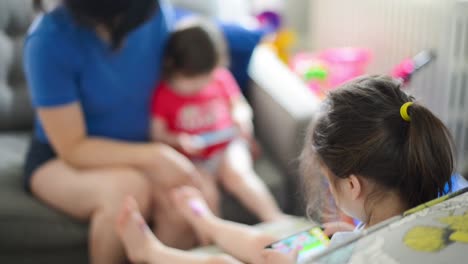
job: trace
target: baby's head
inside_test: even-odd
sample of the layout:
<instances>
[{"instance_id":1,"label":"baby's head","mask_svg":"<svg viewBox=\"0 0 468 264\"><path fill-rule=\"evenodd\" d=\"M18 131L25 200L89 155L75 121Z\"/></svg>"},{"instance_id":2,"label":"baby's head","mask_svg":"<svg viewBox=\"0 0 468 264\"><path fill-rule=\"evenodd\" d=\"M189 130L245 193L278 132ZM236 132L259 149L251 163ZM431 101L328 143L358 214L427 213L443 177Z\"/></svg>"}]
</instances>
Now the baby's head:
<instances>
[{"instance_id":1,"label":"baby's head","mask_svg":"<svg viewBox=\"0 0 468 264\"><path fill-rule=\"evenodd\" d=\"M380 76L371 76L357 79L346 84L329 94L324 104L323 112L315 121L309 133L302 161L306 164L316 163L329 182L330 190L338 206L346 213L367 223L374 209L379 207L379 202L386 197L393 197L395 203L401 204L401 209L405 210L435 198L445 193L447 188L451 188L450 179L454 166L454 162L451 137L448 130L439 119L426 108L416 102L412 103L414 98L401 91L399 82L388 77ZM304 177L314 177L309 174Z\"/></svg>"},{"instance_id":2,"label":"baby's head","mask_svg":"<svg viewBox=\"0 0 468 264\"><path fill-rule=\"evenodd\" d=\"M164 77L170 83L172 88L183 94L192 94L197 92L212 81L213 72L217 67L222 66L226 59L226 45L222 33L218 30L216 26L206 21L196 18L190 18L180 23L176 29L169 37L164 57Z\"/></svg>"}]
</instances>

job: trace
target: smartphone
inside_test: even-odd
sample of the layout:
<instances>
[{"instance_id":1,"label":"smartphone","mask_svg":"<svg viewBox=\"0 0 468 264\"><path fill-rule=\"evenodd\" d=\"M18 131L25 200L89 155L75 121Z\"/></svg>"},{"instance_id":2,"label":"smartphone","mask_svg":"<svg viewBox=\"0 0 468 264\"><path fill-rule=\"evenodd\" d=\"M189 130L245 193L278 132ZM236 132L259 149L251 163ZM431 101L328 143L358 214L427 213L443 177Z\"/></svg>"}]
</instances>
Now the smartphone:
<instances>
[{"instance_id":1,"label":"smartphone","mask_svg":"<svg viewBox=\"0 0 468 264\"><path fill-rule=\"evenodd\" d=\"M323 231L323 229L320 225L298 233L276 242L275 242L265 248L270 249L277 250L283 253L287 254L299 247L302 248L299 252L298 261L297 263L301 263L316 254L322 251L328 247L330 243L330 240Z\"/></svg>"},{"instance_id":2,"label":"smartphone","mask_svg":"<svg viewBox=\"0 0 468 264\"><path fill-rule=\"evenodd\" d=\"M198 136L199 140L199 141L195 143L199 148L206 148L226 142L228 142L233 139L237 137L239 135L239 131L235 128L234 127L231 127L215 132L210 132L202 134Z\"/></svg>"}]
</instances>

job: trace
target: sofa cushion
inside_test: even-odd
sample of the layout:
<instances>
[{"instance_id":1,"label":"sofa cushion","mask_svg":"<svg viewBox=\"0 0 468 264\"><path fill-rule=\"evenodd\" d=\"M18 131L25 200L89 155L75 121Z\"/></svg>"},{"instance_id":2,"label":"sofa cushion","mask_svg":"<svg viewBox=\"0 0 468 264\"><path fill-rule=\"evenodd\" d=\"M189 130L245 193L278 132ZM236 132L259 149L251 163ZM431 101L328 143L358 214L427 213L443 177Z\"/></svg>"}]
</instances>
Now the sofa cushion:
<instances>
[{"instance_id":1,"label":"sofa cushion","mask_svg":"<svg viewBox=\"0 0 468 264\"><path fill-rule=\"evenodd\" d=\"M0 130L26 129L31 128L33 115L25 83L22 67L22 45L24 36L34 15L31 0L2 0L0 3Z\"/></svg>"},{"instance_id":2,"label":"sofa cushion","mask_svg":"<svg viewBox=\"0 0 468 264\"><path fill-rule=\"evenodd\" d=\"M29 136L25 134L0 134L0 207L0 249L7 251L14 251L20 249L25 250L32 249L36 250L73 248L86 246L87 240L87 225L82 223L77 222L66 216L46 206L25 192L23 188L22 173L22 166Z\"/></svg>"}]
</instances>

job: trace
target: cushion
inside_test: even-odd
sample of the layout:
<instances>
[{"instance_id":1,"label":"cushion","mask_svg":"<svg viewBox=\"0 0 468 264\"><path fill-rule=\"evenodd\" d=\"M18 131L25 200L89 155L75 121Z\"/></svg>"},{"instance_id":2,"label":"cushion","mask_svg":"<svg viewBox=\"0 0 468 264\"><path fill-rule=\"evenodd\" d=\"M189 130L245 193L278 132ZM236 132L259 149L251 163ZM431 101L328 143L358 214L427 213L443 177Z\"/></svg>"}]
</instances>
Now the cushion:
<instances>
[{"instance_id":1,"label":"cushion","mask_svg":"<svg viewBox=\"0 0 468 264\"><path fill-rule=\"evenodd\" d=\"M0 196L0 248L6 251L12 251L20 249L25 250L32 249L37 250L58 249L80 247L86 246L87 242L87 225L76 221L46 206L24 191L22 177L22 166L28 142L28 135L24 134L2 134L0 137L0 158Z\"/></svg>"},{"instance_id":2,"label":"cushion","mask_svg":"<svg viewBox=\"0 0 468 264\"><path fill-rule=\"evenodd\" d=\"M11 87L8 85L7 80L9 69L12 63L13 59L12 55L14 50L13 45L8 37L5 33L0 31L0 113L6 113L11 107L13 95Z\"/></svg>"},{"instance_id":3,"label":"cushion","mask_svg":"<svg viewBox=\"0 0 468 264\"><path fill-rule=\"evenodd\" d=\"M30 0L2 0L0 3L0 30L5 31L11 36L15 36L22 35L26 32L32 20L34 15L32 1Z\"/></svg>"},{"instance_id":4,"label":"cushion","mask_svg":"<svg viewBox=\"0 0 468 264\"><path fill-rule=\"evenodd\" d=\"M31 0L4 0L0 2L0 130L27 129L32 127L33 112L30 105L28 94L26 88L22 66L22 48L23 38L31 22L34 15Z\"/></svg>"}]
</instances>

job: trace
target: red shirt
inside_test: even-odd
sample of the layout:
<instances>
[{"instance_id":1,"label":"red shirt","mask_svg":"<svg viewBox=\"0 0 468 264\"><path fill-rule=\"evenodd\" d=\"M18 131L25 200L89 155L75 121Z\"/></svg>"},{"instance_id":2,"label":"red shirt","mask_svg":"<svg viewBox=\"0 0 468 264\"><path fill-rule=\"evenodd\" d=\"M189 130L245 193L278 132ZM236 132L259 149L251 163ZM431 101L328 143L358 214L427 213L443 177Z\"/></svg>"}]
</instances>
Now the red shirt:
<instances>
[{"instance_id":1,"label":"red shirt","mask_svg":"<svg viewBox=\"0 0 468 264\"><path fill-rule=\"evenodd\" d=\"M172 133L186 133L192 135L198 135L211 132L219 131L233 126L234 124L231 114L231 109L230 104L232 99L241 95L240 89L230 72L223 68L215 70L212 82L196 94L186 95L182 95L175 92L170 88L167 82L163 82L159 84L153 97L152 104L152 115L165 121L168 129ZM220 150L224 149L228 143L225 143L214 146L208 147L197 158L208 158Z\"/></svg>"}]
</instances>

